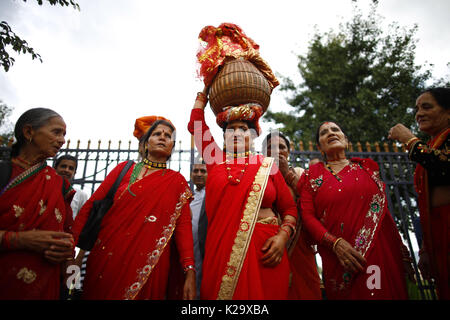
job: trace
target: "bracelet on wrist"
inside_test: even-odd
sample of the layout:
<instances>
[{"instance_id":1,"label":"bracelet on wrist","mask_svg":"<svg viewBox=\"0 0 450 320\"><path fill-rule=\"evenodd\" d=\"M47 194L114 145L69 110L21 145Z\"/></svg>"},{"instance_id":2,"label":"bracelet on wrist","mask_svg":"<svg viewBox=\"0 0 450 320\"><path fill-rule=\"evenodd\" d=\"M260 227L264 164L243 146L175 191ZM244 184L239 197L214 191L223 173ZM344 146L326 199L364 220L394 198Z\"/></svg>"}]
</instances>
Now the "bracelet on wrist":
<instances>
[{"instance_id":1,"label":"bracelet on wrist","mask_svg":"<svg viewBox=\"0 0 450 320\"><path fill-rule=\"evenodd\" d=\"M293 223L288 221L284 221L281 225L281 227L287 226L291 228L292 232L292 234L295 234L296 232L296 225Z\"/></svg>"},{"instance_id":2,"label":"bracelet on wrist","mask_svg":"<svg viewBox=\"0 0 450 320\"><path fill-rule=\"evenodd\" d=\"M335 243L335 242L337 239L337 238L328 232L325 232L325 233L322 238L321 243L329 247L330 248L332 248Z\"/></svg>"},{"instance_id":3,"label":"bracelet on wrist","mask_svg":"<svg viewBox=\"0 0 450 320\"><path fill-rule=\"evenodd\" d=\"M4 231L3 237L1 242L2 248L9 250L9 249L13 249L12 240L11 242L13 234L15 234L15 239L17 243L18 232L7 231L5 233Z\"/></svg>"},{"instance_id":4,"label":"bracelet on wrist","mask_svg":"<svg viewBox=\"0 0 450 320\"><path fill-rule=\"evenodd\" d=\"M414 143L415 142L420 140L420 139L414 136L414 137L408 140L405 145L406 145L406 149L409 150L411 149L411 147Z\"/></svg>"},{"instance_id":5,"label":"bracelet on wrist","mask_svg":"<svg viewBox=\"0 0 450 320\"><path fill-rule=\"evenodd\" d=\"M185 274L190 270L194 270L192 271L196 272L195 267L194 265L190 265L186 266L183 270Z\"/></svg>"},{"instance_id":6,"label":"bracelet on wrist","mask_svg":"<svg viewBox=\"0 0 450 320\"><path fill-rule=\"evenodd\" d=\"M278 230L283 231L287 234L289 240L291 237L291 236L288 231L287 232L284 228L280 227L280 229Z\"/></svg>"},{"instance_id":7,"label":"bracelet on wrist","mask_svg":"<svg viewBox=\"0 0 450 320\"><path fill-rule=\"evenodd\" d=\"M196 100L198 100L206 104L208 100L207 96L202 92L198 92L196 98Z\"/></svg>"},{"instance_id":8,"label":"bracelet on wrist","mask_svg":"<svg viewBox=\"0 0 450 320\"><path fill-rule=\"evenodd\" d=\"M334 241L334 243L332 249L334 252L335 250L335 248L339 241L344 239L340 237L338 238Z\"/></svg>"}]
</instances>

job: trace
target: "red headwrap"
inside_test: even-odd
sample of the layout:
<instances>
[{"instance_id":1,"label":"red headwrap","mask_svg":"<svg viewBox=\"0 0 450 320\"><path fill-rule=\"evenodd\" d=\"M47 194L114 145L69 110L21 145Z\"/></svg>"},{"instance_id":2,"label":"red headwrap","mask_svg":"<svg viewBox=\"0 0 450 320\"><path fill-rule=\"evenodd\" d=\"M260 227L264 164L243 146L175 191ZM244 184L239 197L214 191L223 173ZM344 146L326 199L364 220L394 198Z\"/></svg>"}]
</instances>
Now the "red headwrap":
<instances>
[{"instance_id":1,"label":"red headwrap","mask_svg":"<svg viewBox=\"0 0 450 320\"><path fill-rule=\"evenodd\" d=\"M259 53L259 45L246 35L238 25L230 23L222 23L218 28L211 26L207 26L202 29L199 35L199 39L201 42L197 55L197 59L200 64L198 72L199 76L203 78L205 85L210 85L218 71L219 67L223 65L227 57L236 59L241 57L253 63L262 73L268 81L272 89L276 87L279 83L266 61L262 59Z\"/></svg>"},{"instance_id":2,"label":"red headwrap","mask_svg":"<svg viewBox=\"0 0 450 320\"><path fill-rule=\"evenodd\" d=\"M242 121L248 121L254 123L255 125L258 136L260 135L261 131L258 121L263 113L263 108L258 104L254 103L242 104L244 105L225 107L223 111L216 116L216 121L219 126L223 128L225 127L227 123L237 120Z\"/></svg>"},{"instance_id":3,"label":"red headwrap","mask_svg":"<svg viewBox=\"0 0 450 320\"><path fill-rule=\"evenodd\" d=\"M152 115L154 116L146 116L136 119L135 124L135 129L133 133L133 134L139 141L141 138L149 129L155 122L159 120L163 120L168 122L175 128L171 121L161 116L156 116Z\"/></svg>"}]
</instances>

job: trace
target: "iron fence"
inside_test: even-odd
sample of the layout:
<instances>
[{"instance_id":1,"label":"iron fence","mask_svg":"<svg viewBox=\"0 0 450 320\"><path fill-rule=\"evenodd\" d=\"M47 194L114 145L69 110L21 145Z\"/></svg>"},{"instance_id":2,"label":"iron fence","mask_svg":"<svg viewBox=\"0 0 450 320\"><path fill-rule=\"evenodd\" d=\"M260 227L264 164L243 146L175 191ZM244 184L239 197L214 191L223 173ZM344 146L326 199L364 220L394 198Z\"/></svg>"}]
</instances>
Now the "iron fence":
<instances>
[{"instance_id":1,"label":"iron fence","mask_svg":"<svg viewBox=\"0 0 450 320\"><path fill-rule=\"evenodd\" d=\"M370 145L366 146L366 151L362 151L362 146L358 142L356 152L351 145L348 157L371 158L379 164L381 177L386 186L389 209L401 233L406 244L413 256L413 264L419 289L423 299L436 299L433 283L426 283L420 275L417 265L417 252L422 240L417 202L417 195L413 185L413 175L416 163L410 161L406 152L394 148L392 152L384 144L384 151L380 150L379 146L375 143L376 151L372 151ZM97 148L92 148L89 141L86 148L81 148L79 141L76 148L67 147L61 150L57 157L64 154L69 154L78 158L78 168L73 182L74 186L90 194L94 192L109 173L118 163L128 160L139 161L138 149L131 149L131 142L124 148L120 141L117 148L111 147L110 141L107 147L102 148L99 140ZM181 142L176 146L168 163L168 167L179 172L189 181L191 168L197 151L193 147L188 150L181 150ZM308 169L310 159L320 158L320 153L312 148L310 142L308 150L304 150L302 142L299 151L291 150L290 160L293 165ZM9 155L9 147L0 147L0 160L7 159ZM48 164L52 165L55 159L49 159Z\"/></svg>"}]
</instances>

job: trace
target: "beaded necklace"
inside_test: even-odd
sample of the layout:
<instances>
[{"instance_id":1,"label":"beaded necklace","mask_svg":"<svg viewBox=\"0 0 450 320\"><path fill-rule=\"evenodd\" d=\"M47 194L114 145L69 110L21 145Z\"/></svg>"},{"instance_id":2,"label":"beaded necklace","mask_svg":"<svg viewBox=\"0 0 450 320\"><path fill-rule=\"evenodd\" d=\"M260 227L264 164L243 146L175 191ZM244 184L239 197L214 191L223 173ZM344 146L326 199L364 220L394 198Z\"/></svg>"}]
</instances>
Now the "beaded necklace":
<instances>
[{"instance_id":1,"label":"beaded necklace","mask_svg":"<svg viewBox=\"0 0 450 320\"><path fill-rule=\"evenodd\" d=\"M333 170L328 163L327 161L325 164L327 168L334 177L340 182L342 182L342 180Z\"/></svg>"},{"instance_id":2,"label":"beaded necklace","mask_svg":"<svg viewBox=\"0 0 450 320\"><path fill-rule=\"evenodd\" d=\"M148 168L151 169L165 169L167 168L167 164L164 162L154 162L145 158L143 160L144 165Z\"/></svg>"},{"instance_id":3,"label":"beaded necklace","mask_svg":"<svg viewBox=\"0 0 450 320\"><path fill-rule=\"evenodd\" d=\"M240 170L239 176L237 177L231 175L231 168L229 165L230 161L228 158L225 162L225 167L228 180L230 184L236 185L240 183L249 164L249 156L251 153L247 151L248 152L242 153L236 153L232 154L226 153L231 157L232 155L235 159L238 158L238 155L244 155L245 153L245 161L244 168Z\"/></svg>"},{"instance_id":4,"label":"beaded necklace","mask_svg":"<svg viewBox=\"0 0 450 320\"><path fill-rule=\"evenodd\" d=\"M26 169L30 167L32 167L32 163L21 158L17 156L18 157L13 158L14 161L15 159L18 163L17 164L23 168ZM26 168L19 164L19 163L23 164L27 166L27 168Z\"/></svg>"},{"instance_id":5,"label":"beaded necklace","mask_svg":"<svg viewBox=\"0 0 450 320\"><path fill-rule=\"evenodd\" d=\"M252 154L250 151L245 151L247 152L237 153L226 152L226 154L228 157L239 158L243 157L247 157Z\"/></svg>"}]
</instances>

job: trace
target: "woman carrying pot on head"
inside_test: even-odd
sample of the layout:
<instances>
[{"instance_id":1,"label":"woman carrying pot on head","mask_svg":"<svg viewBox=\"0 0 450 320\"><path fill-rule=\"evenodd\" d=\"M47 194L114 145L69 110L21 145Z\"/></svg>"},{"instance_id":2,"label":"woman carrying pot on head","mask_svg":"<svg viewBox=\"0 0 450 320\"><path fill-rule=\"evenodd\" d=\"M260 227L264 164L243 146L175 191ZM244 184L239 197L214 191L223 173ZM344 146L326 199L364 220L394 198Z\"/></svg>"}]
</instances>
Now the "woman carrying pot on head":
<instances>
[{"instance_id":1,"label":"woman carrying pot on head","mask_svg":"<svg viewBox=\"0 0 450 320\"><path fill-rule=\"evenodd\" d=\"M380 180L378 164L370 159L351 158L347 159L345 151L349 141L339 125L333 122L324 122L317 128L316 141L319 149L322 153L324 161L311 166L301 177L297 185L300 201L302 220L306 229L318 245L318 249L322 259L324 284L327 299L407 299L406 280L406 269L409 276L413 277L408 250L404 246L394 221L388 210L384 183Z\"/></svg>"},{"instance_id":2,"label":"woman carrying pot on head","mask_svg":"<svg viewBox=\"0 0 450 320\"><path fill-rule=\"evenodd\" d=\"M271 158L252 154L251 149L252 141L259 133L258 120L262 113L260 105L254 104L243 105L229 108L217 115L217 122L224 131L224 151L220 149L212 138L204 117L204 111L207 101L207 88L198 94L192 111L188 129L193 134L196 145L207 165L208 177L206 185L206 202L205 207L208 218L208 228L205 247L201 293L201 299L287 299L289 280L289 264L286 248L287 241L295 232L297 212L296 206L283 177ZM279 224L275 211L280 214L281 228Z\"/></svg>"},{"instance_id":3,"label":"woman carrying pot on head","mask_svg":"<svg viewBox=\"0 0 450 320\"><path fill-rule=\"evenodd\" d=\"M73 220L70 205L74 192L68 181L57 174L55 170L46 164L46 159L55 156L65 142L66 124L60 115L53 110L42 108L35 108L27 111L19 117L14 130L16 142L12 147L10 160L2 163L1 172L3 182L0 193L0 300L9 299L59 299L61 277L64 273L67 260L73 258L74 243L70 230Z\"/></svg>"},{"instance_id":4,"label":"woman carrying pot on head","mask_svg":"<svg viewBox=\"0 0 450 320\"><path fill-rule=\"evenodd\" d=\"M419 268L426 279L435 278L439 299L450 299L450 263L449 259L450 249L450 237L449 233L450 221L450 134L450 88L439 87L428 89L417 98L415 116L420 130L430 136L430 140L426 143L417 138L411 131L402 124L398 124L389 130L389 138L405 143L409 153L409 158L417 163L413 181L418 194L418 201L423 237L423 242L419 254Z\"/></svg>"},{"instance_id":5,"label":"woman carrying pot on head","mask_svg":"<svg viewBox=\"0 0 450 320\"><path fill-rule=\"evenodd\" d=\"M142 162L134 164L121 181L114 198L114 203L102 220L99 235L89 255L83 287L82 299L157 299L176 298L191 299L195 298L195 274L193 254L193 243L190 210L191 192L184 177L178 172L168 169L166 164L173 150L175 129L172 123L163 117L151 116L136 119L134 135L145 142ZM107 177L81 210L75 221L73 229L75 240L77 240L87 220L94 201L104 198L127 162L118 165ZM180 295L172 296L168 294L169 275L178 260L185 272L184 286L182 284ZM178 254L178 259L172 257Z\"/></svg>"}]
</instances>

